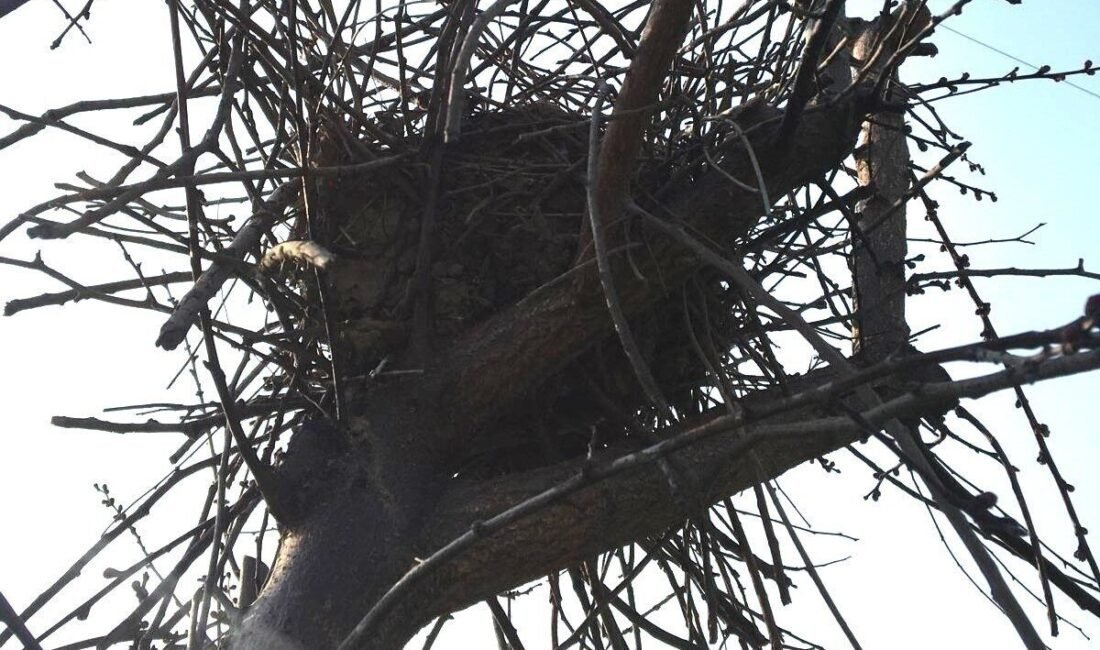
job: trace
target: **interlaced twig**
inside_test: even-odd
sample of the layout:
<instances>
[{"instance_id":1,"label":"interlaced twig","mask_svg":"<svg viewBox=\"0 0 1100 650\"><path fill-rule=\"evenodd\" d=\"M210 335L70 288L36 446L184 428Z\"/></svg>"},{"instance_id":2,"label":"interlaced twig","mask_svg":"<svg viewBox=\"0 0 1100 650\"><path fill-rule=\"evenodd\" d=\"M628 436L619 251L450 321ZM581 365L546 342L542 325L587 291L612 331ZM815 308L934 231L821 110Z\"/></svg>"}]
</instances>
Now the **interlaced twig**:
<instances>
[{"instance_id":1,"label":"interlaced twig","mask_svg":"<svg viewBox=\"0 0 1100 650\"><path fill-rule=\"evenodd\" d=\"M184 434L166 480L119 513L119 521L0 633L0 644L28 624L45 638L70 625L149 566L158 583L138 586L139 603L114 630L73 644L224 643L225 630L247 620L272 555L270 515L291 535L313 508L349 489L391 494L388 470L412 471L427 447L434 473L409 482L433 487L415 510L427 514L440 490L567 468L571 478L516 499L425 559L394 585L370 585L382 598L344 616L350 623L372 607L345 646L381 628L404 596L450 562L571 497L648 466L681 497L676 520L650 538L560 567L573 578L574 594L564 594L549 576L554 645L588 644L622 650L649 636L673 647L697 647L732 637L777 648L801 640L777 621L765 580L788 602L794 585L775 528L797 531L766 481L774 474L759 449L779 440L796 447L832 434L850 441L887 427L886 447L916 465L934 498L903 485L906 494L944 512L981 563L1003 608L1016 607L967 525L986 535L984 542L1036 566L1048 604L1053 586L1092 612L1091 589L1100 579L1080 521L1029 404L1021 402L1063 498L1089 572L1067 573L1039 537L1014 481L1029 536L1010 535L998 514L957 515L970 489L899 423L996 390L1097 367L1094 314L1054 330L996 339L970 279L978 277L1100 276L1078 267L972 269L931 214L955 270L925 272L922 259L884 260L872 248L873 235L914 196L928 202L939 181L981 197L993 195L944 169L968 153L936 100L1018 80L1094 73L1094 67L904 85L892 73L907 55L930 49L923 39L967 4L962 0L934 19L915 1L872 22L847 19L839 1L787 4L771 0L731 3L498 0L494 3L262 3L205 0L169 3L175 93L77 101L38 115L0 106L18 125L0 138L0 151L24 152L52 130L126 161L106 175L80 172L0 227L0 243L23 247L15 231L76 243L109 238L127 277L71 271L81 256L11 254L0 264L60 282L64 290L9 301L5 314L86 299L164 314L157 346L176 349L199 324L204 346L190 345L179 370L197 380L198 399L134 406L128 417L56 417L54 425L121 434ZM955 281L969 288L990 340L922 355L889 356L864 369L838 355L855 318L846 281L836 274L851 253L878 270L911 264L910 291ZM48 627L34 618L114 541L201 469L214 478L197 525L115 575L99 593ZM873 196L873 187L852 188L845 158L866 111L873 125L912 120L911 143L944 158L912 163L923 177L872 222L854 227L856 204ZM719 436L730 438L728 465L750 474L757 499L749 521L690 467L673 467L676 456ZM291 489L286 469L308 444L298 432L306 417L339 420L335 442ZM895 383L949 361L992 362L1004 370L963 382ZM525 632L501 598L485 595L503 644L519 648ZM444 406L405 433L391 424L432 411L457 383L475 416ZM671 204L712 215L709 228L655 219ZM564 314L592 336L560 345L545 323ZM797 374L822 359L846 373L807 390ZM97 118L132 114L135 128L159 119L139 140L101 126ZM1012 473L992 429L974 421L985 456ZM524 364L485 351L519 345L520 334L538 353ZM463 362L481 369L452 384L433 375L437 366ZM318 500L309 487L347 469L350 478ZM479 390L479 374L512 373L500 390ZM802 169L819 140L829 143L830 159ZM822 584L817 585L853 647L859 646ZM455 448L435 449L437 429L462 440ZM646 575L663 576L655 599L641 592ZM792 538L812 581L821 582L805 548ZM968 445L940 422L940 445ZM758 556L748 544L757 524L768 547ZM66 32L87 20L90 3L66 20ZM799 409L808 415L794 424L768 418ZM529 318L511 329L497 327L510 312ZM866 36L867 57L850 57L855 43ZM569 286L568 301L537 301ZM241 558L243 540L255 531L256 548ZM1013 621L1034 647L1034 637L1015 611ZM769 396L761 407L743 408L755 393ZM784 346L792 330L811 345ZM855 65L850 84L833 72ZM496 348L465 345L478 334ZM669 626L650 615L672 609ZM268 509L249 519L261 496ZM198 593L190 576L206 572Z\"/></svg>"}]
</instances>

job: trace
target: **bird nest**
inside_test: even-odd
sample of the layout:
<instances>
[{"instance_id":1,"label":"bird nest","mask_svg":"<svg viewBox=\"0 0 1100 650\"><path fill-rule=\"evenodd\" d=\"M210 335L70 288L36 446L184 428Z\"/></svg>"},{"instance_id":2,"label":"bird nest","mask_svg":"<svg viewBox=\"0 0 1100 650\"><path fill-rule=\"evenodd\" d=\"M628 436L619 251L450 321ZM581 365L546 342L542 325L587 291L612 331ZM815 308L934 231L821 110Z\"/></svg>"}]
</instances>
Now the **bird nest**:
<instances>
[{"instance_id":1,"label":"bird nest","mask_svg":"<svg viewBox=\"0 0 1100 650\"><path fill-rule=\"evenodd\" d=\"M341 321L407 330L417 284L413 280L419 254L421 226L426 217L432 219L434 235L430 244L435 334L448 339L569 270L575 251L584 208L585 135L576 129L576 120L550 107L537 105L501 113L482 113L470 116L465 137L448 151L439 166L440 179L438 197L427 196L433 170L429 164L413 162L337 181L323 198L322 241L343 261L331 276L336 317ZM393 349L359 350L365 356L353 364L361 368ZM530 137L536 130L571 127L550 135Z\"/></svg>"},{"instance_id":2,"label":"bird nest","mask_svg":"<svg viewBox=\"0 0 1100 650\"><path fill-rule=\"evenodd\" d=\"M433 337L440 342L453 340L479 322L513 304L547 283L568 281L575 271L581 230L585 227L588 121L547 102L523 106L474 111L465 117L461 139L447 146L436 168L423 155L422 138L404 136L402 122L392 120L394 149L411 152L408 162L377 169L365 174L320 180L317 205L312 206L312 235L341 261L327 270L329 318L335 321L342 372L350 379L371 376L408 346L419 285L416 278L423 223L430 218L434 232L430 242ZM684 286L669 287L664 299L631 319L632 330L664 396L683 415L710 407L714 373L740 324L735 314L738 297L714 275L703 270ZM628 434L623 420L655 417L614 335L590 349L520 408L520 421L549 423L570 441L556 440L557 448L588 444L593 423L607 430L605 439ZM658 156L651 144L634 182L653 189L668 181L689 160L704 158L686 146L666 145ZM610 225L621 244L616 255L639 278L647 255L646 232L630 221ZM313 163L321 167L358 161L354 149L329 130L318 140ZM320 314L315 312L308 327L321 332ZM433 173L439 173L438 194L432 198ZM644 277L644 281L660 283L660 277Z\"/></svg>"}]
</instances>

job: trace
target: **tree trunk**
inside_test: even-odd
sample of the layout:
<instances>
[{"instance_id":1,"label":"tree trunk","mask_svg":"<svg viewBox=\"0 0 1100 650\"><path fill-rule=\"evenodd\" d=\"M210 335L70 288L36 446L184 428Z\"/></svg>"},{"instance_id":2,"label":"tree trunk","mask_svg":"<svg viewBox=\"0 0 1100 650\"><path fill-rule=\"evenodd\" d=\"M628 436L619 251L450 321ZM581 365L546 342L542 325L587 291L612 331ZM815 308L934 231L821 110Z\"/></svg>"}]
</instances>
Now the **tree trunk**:
<instances>
[{"instance_id":1,"label":"tree trunk","mask_svg":"<svg viewBox=\"0 0 1100 650\"><path fill-rule=\"evenodd\" d=\"M906 194L910 186L910 161L903 112L904 98L895 91L894 79L888 79L886 101L891 110L876 112L863 124L861 142L856 152L858 179L861 186L873 188L873 194L860 205L853 234L853 268L855 315L853 334L853 350L878 360L896 352L907 344L910 332L905 314L905 265L907 250ZM876 46L874 30L866 30L853 47L852 58L859 65L866 64Z\"/></svg>"}]
</instances>

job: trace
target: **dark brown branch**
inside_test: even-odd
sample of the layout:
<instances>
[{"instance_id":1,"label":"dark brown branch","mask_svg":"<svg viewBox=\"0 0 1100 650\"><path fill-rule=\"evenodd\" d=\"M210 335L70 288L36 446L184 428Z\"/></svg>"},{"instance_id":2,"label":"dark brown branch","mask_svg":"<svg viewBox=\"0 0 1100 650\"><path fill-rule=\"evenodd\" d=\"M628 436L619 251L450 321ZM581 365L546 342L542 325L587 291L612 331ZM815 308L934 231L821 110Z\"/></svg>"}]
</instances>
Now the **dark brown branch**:
<instances>
[{"instance_id":1,"label":"dark brown branch","mask_svg":"<svg viewBox=\"0 0 1100 650\"><path fill-rule=\"evenodd\" d=\"M13 632L15 636L24 646L25 650L42 650L34 635L28 630L22 619L12 607L2 593L0 593L0 621ZM0 13L0 17L4 14Z\"/></svg>"},{"instance_id":2,"label":"dark brown branch","mask_svg":"<svg viewBox=\"0 0 1100 650\"><path fill-rule=\"evenodd\" d=\"M746 452L756 450L771 476L858 440L866 431L849 417L819 417L811 410L789 408L791 398L776 399L766 394L748 402L748 413L776 413L757 424L739 424L729 416L714 416L653 447L613 459L603 456L592 466L578 461L483 483L455 485L442 499L421 547L442 550L414 569L394 589L400 594L379 607L394 606L386 617L427 616L453 610L595 554L659 532L678 521L683 516L651 461L666 453L678 466L690 468L695 484L707 486L705 500L714 501L752 485L756 475ZM1016 385L1083 372L1100 367L1100 351L1049 359L967 380L924 385L917 392L906 394L861 413L863 421L879 426L892 418L917 416L958 398L975 398ZM807 386L828 387L829 372L805 377ZM429 596L440 600L429 605L421 599ZM430 572L430 586L419 581ZM510 554L502 549L524 549Z\"/></svg>"},{"instance_id":3,"label":"dark brown branch","mask_svg":"<svg viewBox=\"0 0 1100 650\"><path fill-rule=\"evenodd\" d=\"M42 294L34 297L10 300L6 304L4 310L4 316L10 316L25 310L54 305L62 305L71 301L77 301L100 294L105 294L187 281L192 277L189 272L180 271L130 280L126 280L90 286L85 289L73 289L59 292Z\"/></svg>"},{"instance_id":4,"label":"dark brown branch","mask_svg":"<svg viewBox=\"0 0 1100 650\"><path fill-rule=\"evenodd\" d=\"M162 326L156 342L159 347L170 350L175 348L183 341L191 327L198 321L200 313L234 271L229 265L216 262L206 270L187 294L181 299L170 317ZM300 189L300 182L289 182L276 189L268 200L257 206L251 218L236 235L232 243L224 249L223 254L239 260L256 249L263 234L268 231L295 197Z\"/></svg>"},{"instance_id":5,"label":"dark brown branch","mask_svg":"<svg viewBox=\"0 0 1100 650\"><path fill-rule=\"evenodd\" d=\"M916 273L911 275L908 280L909 284L945 279L958 279L964 277L977 277L992 278L1009 276L1042 278L1046 277L1063 276L1080 277L1095 280L1100 280L1100 273L1087 271L1084 267L1084 261L1079 259L1079 263L1076 267L1056 268L1024 269L1013 267L994 269L973 269L969 268L947 271Z\"/></svg>"},{"instance_id":6,"label":"dark brown branch","mask_svg":"<svg viewBox=\"0 0 1100 650\"><path fill-rule=\"evenodd\" d=\"M223 415L218 413L181 421L177 423L156 421L151 419L145 422L126 423L109 421L90 417L83 418L63 416L55 416L50 420L53 426L123 434L130 433L182 433L190 438L194 438L223 423ZM240 405L237 409L238 414L246 418L250 418L267 415L281 409L301 408L305 402L267 400L259 399Z\"/></svg>"},{"instance_id":7,"label":"dark brown branch","mask_svg":"<svg viewBox=\"0 0 1100 650\"><path fill-rule=\"evenodd\" d=\"M813 22L788 101L781 126L777 135L778 142L783 145L792 134L796 126L813 94L813 83L822 54L844 5L844 0L828 0L821 17Z\"/></svg>"},{"instance_id":8,"label":"dark brown branch","mask_svg":"<svg viewBox=\"0 0 1100 650\"><path fill-rule=\"evenodd\" d=\"M77 102L61 108L47 110L42 116L20 127L0 140L0 150L34 135L49 126L60 123L63 118L76 114L103 110L120 109L170 104L175 98L175 93L162 93L164 94L105 100L88 100ZM190 93L192 97L216 96L220 91L216 88L195 89Z\"/></svg>"},{"instance_id":9,"label":"dark brown branch","mask_svg":"<svg viewBox=\"0 0 1100 650\"><path fill-rule=\"evenodd\" d=\"M597 173L601 183L596 189L596 203L605 224L616 224L622 217L623 206L628 197L645 130L650 121L651 113L647 108L655 104L662 83L666 76L685 34L694 6L690 0L659 0L653 4L640 41L618 95L612 115L600 148ZM590 234L587 228L582 228L578 245L578 260L589 256Z\"/></svg>"},{"instance_id":10,"label":"dark brown branch","mask_svg":"<svg viewBox=\"0 0 1100 650\"><path fill-rule=\"evenodd\" d=\"M91 430L122 434L129 433L183 433L189 437L193 437L215 425L215 423L196 420L176 423L160 422L151 420L141 423L122 423L106 421L96 418L83 418L63 416L55 416L51 418L51 425L61 428Z\"/></svg>"},{"instance_id":11,"label":"dark brown branch","mask_svg":"<svg viewBox=\"0 0 1100 650\"><path fill-rule=\"evenodd\" d=\"M17 9L29 0L0 0L0 18L3 17Z\"/></svg>"},{"instance_id":12,"label":"dark brown branch","mask_svg":"<svg viewBox=\"0 0 1100 650\"><path fill-rule=\"evenodd\" d=\"M164 163L131 145L124 145L58 120L48 122L0 104L0 113L5 113L10 119L25 121L42 128L50 126L88 140L93 143L119 152L128 157L139 160L159 168L164 168Z\"/></svg>"}]
</instances>

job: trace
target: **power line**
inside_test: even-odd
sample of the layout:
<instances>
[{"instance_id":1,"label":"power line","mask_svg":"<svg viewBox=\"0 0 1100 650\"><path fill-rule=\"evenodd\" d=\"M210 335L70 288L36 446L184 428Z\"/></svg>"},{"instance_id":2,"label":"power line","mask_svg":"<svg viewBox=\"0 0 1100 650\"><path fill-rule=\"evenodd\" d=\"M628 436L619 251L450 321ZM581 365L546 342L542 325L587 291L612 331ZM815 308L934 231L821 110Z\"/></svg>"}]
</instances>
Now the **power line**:
<instances>
[{"instance_id":1,"label":"power line","mask_svg":"<svg viewBox=\"0 0 1100 650\"><path fill-rule=\"evenodd\" d=\"M978 45L1001 55L1011 60L1031 68L1038 71L1039 67L1012 54L991 45L951 27L945 24L941 24L940 27L966 39ZM1061 82L1094 98L1100 99L1100 94L1067 80Z\"/></svg>"}]
</instances>

